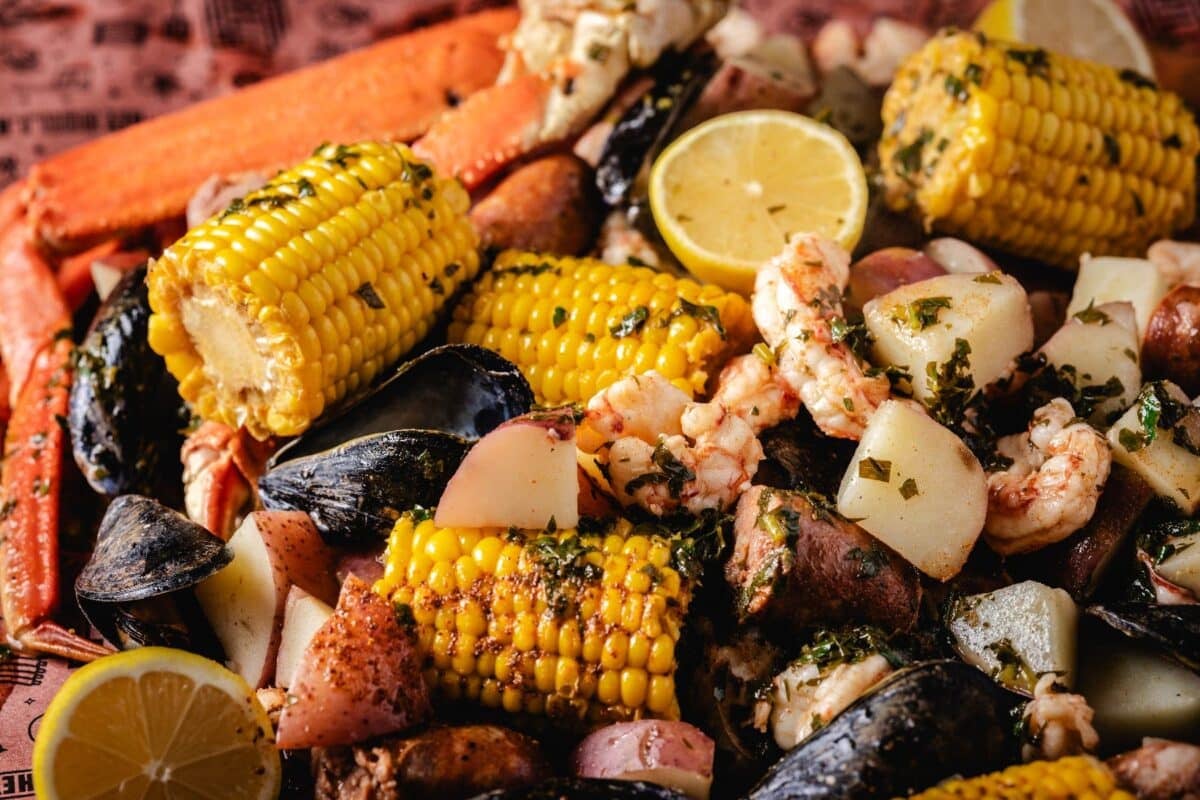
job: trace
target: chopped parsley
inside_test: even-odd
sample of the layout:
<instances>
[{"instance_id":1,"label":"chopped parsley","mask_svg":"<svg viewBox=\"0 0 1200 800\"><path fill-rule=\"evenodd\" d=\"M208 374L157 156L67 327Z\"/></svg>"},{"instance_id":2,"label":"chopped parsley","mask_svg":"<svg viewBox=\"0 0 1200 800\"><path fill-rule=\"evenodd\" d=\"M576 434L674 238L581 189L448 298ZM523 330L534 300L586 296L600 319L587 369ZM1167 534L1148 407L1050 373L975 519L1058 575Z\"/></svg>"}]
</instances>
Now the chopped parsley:
<instances>
[{"instance_id":1,"label":"chopped parsley","mask_svg":"<svg viewBox=\"0 0 1200 800\"><path fill-rule=\"evenodd\" d=\"M899 488L899 492L904 499L908 500L919 494L919 491L917 483L914 478L906 478Z\"/></svg>"},{"instance_id":2,"label":"chopped parsley","mask_svg":"<svg viewBox=\"0 0 1200 800\"><path fill-rule=\"evenodd\" d=\"M894 308L891 313L891 319L898 325L905 326L914 331L920 331L924 330L937 322L940 310L952 308L950 299L947 295L921 298Z\"/></svg>"},{"instance_id":3,"label":"chopped parsley","mask_svg":"<svg viewBox=\"0 0 1200 800\"><path fill-rule=\"evenodd\" d=\"M649 317L649 309L643 305L639 305L626 314L617 322L610 326L610 334L616 338L623 338L634 335L640 331Z\"/></svg>"},{"instance_id":4,"label":"chopped parsley","mask_svg":"<svg viewBox=\"0 0 1200 800\"><path fill-rule=\"evenodd\" d=\"M922 131L914 141L896 150L894 154L895 170L900 177L907 179L920 172L922 165L922 153L925 146L932 139L933 133L927 129Z\"/></svg>"},{"instance_id":5,"label":"chopped parsley","mask_svg":"<svg viewBox=\"0 0 1200 800\"><path fill-rule=\"evenodd\" d=\"M965 412L975 392L975 384L970 369L970 359L971 348L966 339L956 338L954 351L948 360L940 364L931 360L926 366L926 375L931 396L926 404L937 421L953 429L961 424Z\"/></svg>"},{"instance_id":6,"label":"chopped parsley","mask_svg":"<svg viewBox=\"0 0 1200 800\"><path fill-rule=\"evenodd\" d=\"M944 80L944 87L949 95L958 102L966 102L969 98L969 92L964 84L963 80L949 73Z\"/></svg>"},{"instance_id":7,"label":"chopped parsley","mask_svg":"<svg viewBox=\"0 0 1200 800\"><path fill-rule=\"evenodd\" d=\"M376 310L381 310L387 307L370 282L365 282L355 289L355 294L359 296L366 304L369 307Z\"/></svg>"},{"instance_id":8,"label":"chopped parsley","mask_svg":"<svg viewBox=\"0 0 1200 800\"><path fill-rule=\"evenodd\" d=\"M1049 58L1047 51L1041 48L1025 49L1011 48L1006 51L1007 57L1023 65L1032 74L1044 77L1048 74Z\"/></svg>"},{"instance_id":9,"label":"chopped parsley","mask_svg":"<svg viewBox=\"0 0 1200 800\"><path fill-rule=\"evenodd\" d=\"M848 551L845 556L846 560L858 562L855 577L861 580L871 579L877 576L888 564L888 556L878 543L873 543L866 549L855 547Z\"/></svg>"},{"instance_id":10,"label":"chopped parsley","mask_svg":"<svg viewBox=\"0 0 1200 800\"><path fill-rule=\"evenodd\" d=\"M844 344L861 361L867 360L872 342L872 338L868 329L864 323L850 323L844 318L840 316L834 316L828 320L831 341L836 344Z\"/></svg>"},{"instance_id":11,"label":"chopped parsley","mask_svg":"<svg viewBox=\"0 0 1200 800\"><path fill-rule=\"evenodd\" d=\"M880 460L870 457L862 458L858 463L858 475L865 479L884 482L890 482L891 462L886 460Z\"/></svg>"},{"instance_id":12,"label":"chopped parsley","mask_svg":"<svg viewBox=\"0 0 1200 800\"><path fill-rule=\"evenodd\" d=\"M977 85L982 85L983 69L979 64L973 63L969 63L964 70L964 78L968 81Z\"/></svg>"},{"instance_id":13,"label":"chopped parsley","mask_svg":"<svg viewBox=\"0 0 1200 800\"><path fill-rule=\"evenodd\" d=\"M1073 318L1085 324L1098 324L1102 326L1111 323L1111 318L1104 312L1094 308L1094 300L1091 300L1086 308L1074 314Z\"/></svg>"},{"instance_id":14,"label":"chopped parsley","mask_svg":"<svg viewBox=\"0 0 1200 800\"><path fill-rule=\"evenodd\" d=\"M562 325L567 320L568 314L567 310L561 306L556 306L553 311L552 322L552 326L556 328Z\"/></svg>"},{"instance_id":15,"label":"chopped parsley","mask_svg":"<svg viewBox=\"0 0 1200 800\"><path fill-rule=\"evenodd\" d=\"M393 606L395 617L398 624L403 628L413 628L416 624L416 620L412 608L409 604L405 603L396 602Z\"/></svg>"},{"instance_id":16,"label":"chopped parsley","mask_svg":"<svg viewBox=\"0 0 1200 800\"><path fill-rule=\"evenodd\" d=\"M973 282L981 284L988 284L999 285L1002 283L998 272L994 271L978 275L972 279Z\"/></svg>"},{"instance_id":17,"label":"chopped parsley","mask_svg":"<svg viewBox=\"0 0 1200 800\"><path fill-rule=\"evenodd\" d=\"M681 494L685 483L696 478L695 473L680 461L666 446L664 438L660 437L650 459L659 471L647 473L635 477L626 484L626 492L631 495L645 486L665 484L671 496L677 499Z\"/></svg>"},{"instance_id":18,"label":"chopped parsley","mask_svg":"<svg viewBox=\"0 0 1200 800\"><path fill-rule=\"evenodd\" d=\"M1119 165L1121 158L1121 149L1119 143L1115 137L1108 133L1104 133L1102 137L1103 145L1110 162L1113 165Z\"/></svg>"},{"instance_id":19,"label":"chopped parsley","mask_svg":"<svg viewBox=\"0 0 1200 800\"><path fill-rule=\"evenodd\" d=\"M722 340L726 339L727 332L720 318L719 310L714 305L704 305L691 302L683 297L679 297L679 308L671 310L668 320L685 315L707 323L712 326Z\"/></svg>"},{"instance_id":20,"label":"chopped parsley","mask_svg":"<svg viewBox=\"0 0 1200 800\"><path fill-rule=\"evenodd\" d=\"M903 664L903 659L889 647L886 634L872 626L863 625L836 630L825 629L816 631L812 642L804 645L793 664L812 664L822 672L838 665L858 663L875 654L882 655L894 668Z\"/></svg>"},{"instance_id":21,"label":"chopped parsley","mask_svg":"<svg viewBox=\"0 0 1200 800\"><path fill-rule=\"evenodd\" d=\"M1155 381L1144 385L1135 402L1136 414L1140 429L1135 431L1124 427L1118 433L1118 441L1127 452L1136 452L1156 441L1159 429L1170 432L1174 444L1196 455L1200 455L1200 411L1185 400L1176 399L1169 391L1164 381Z\"/></svg>"}]
</instances>

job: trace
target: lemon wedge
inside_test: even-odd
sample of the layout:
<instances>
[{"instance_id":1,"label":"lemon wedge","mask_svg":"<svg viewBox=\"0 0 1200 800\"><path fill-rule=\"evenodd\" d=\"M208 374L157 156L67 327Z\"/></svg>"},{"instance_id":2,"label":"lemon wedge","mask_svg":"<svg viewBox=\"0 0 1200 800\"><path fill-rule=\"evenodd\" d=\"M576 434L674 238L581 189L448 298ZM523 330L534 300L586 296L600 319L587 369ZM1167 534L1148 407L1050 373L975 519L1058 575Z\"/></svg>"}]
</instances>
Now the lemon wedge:
<instances>
[{"instance_id":1,"label":"lemon wedge","mask_svg":"<svg viewBox=\"0 0 1200 800\"><path fill-rule=\"evenodd\" d=\"M158 647L148 647L104 657L73 672L50 704L40 725L34 748L33 773L36 796L41 800L176 798L224 800L271 800L279 795L280 761L267 715L245 680L217 663L184 651Z\"/></svg>"},{"instance_id":2,"label":"lemon wedge","mask_svg":"<svg viewBox=\"0 0 1200 800\"><path fill-rule=\"evenodd\" d=\"M672 252L695 276L728 289L750 293L758 267L779 252L791 235L802 232L819 233L852 250L861 234L867 206L867 183L860 160L849 142L838 131L809 117L785 111L754 110L733 113L714 118L679 137L655 161L650 176L649 195L655 222Z\"/></svg>"},{"instance_id":3,"label":"lemon wedge","mask_svg":"<svg viewBox=\"0 0 1200 800\"><path fill-rule=\"evenodd\" d=\"M1113 0L994 0L979 14L974 27L990 37L1035 45L1076 57L1110 65L1119 69L1132 69L1147 77L1154 78L1153 62L1147 48L1130 20Z\"/></svg>"}]
</instances>

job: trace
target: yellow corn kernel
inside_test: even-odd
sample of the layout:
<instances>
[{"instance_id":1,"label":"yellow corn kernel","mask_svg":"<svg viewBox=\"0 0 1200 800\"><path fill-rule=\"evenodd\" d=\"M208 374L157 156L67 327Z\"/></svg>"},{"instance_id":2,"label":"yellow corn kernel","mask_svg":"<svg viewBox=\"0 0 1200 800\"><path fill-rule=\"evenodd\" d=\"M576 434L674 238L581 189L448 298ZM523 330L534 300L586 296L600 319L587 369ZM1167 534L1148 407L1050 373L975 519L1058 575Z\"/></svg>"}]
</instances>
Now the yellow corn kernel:
<instances>
[{"instance_id":1,"label":"yellow corn kernel","mask_svg":"<svg viewBox=\"0 0 1200 800\"><path fill-rule=\"evenodd\" d=\"M953 800L957 798L970 798L980 800L1071 800L1075 798L1090 798L1094 800L1134 800L1134 795L1119 788L1111 771L1101 762L1090 756L1070 756L1054 761L1037 761L1027 764L1013 766L1001 771L969 779L957 778L947 780L935 787L912 796L916 800Z\"/></svg>"},{"instance_id":2,"label":"yellow corn kernel","mask_svg":"<svg viewBox=\"0 0 1200 800\"><path fill-rule=\"evenodd\" d=\"M621 703L627 707L632 708L639 708L645 705L646 701L649 682L648 675L644 669L630 667L625 669L621 672L620 687Z\"/></svg>"}]
</instances>

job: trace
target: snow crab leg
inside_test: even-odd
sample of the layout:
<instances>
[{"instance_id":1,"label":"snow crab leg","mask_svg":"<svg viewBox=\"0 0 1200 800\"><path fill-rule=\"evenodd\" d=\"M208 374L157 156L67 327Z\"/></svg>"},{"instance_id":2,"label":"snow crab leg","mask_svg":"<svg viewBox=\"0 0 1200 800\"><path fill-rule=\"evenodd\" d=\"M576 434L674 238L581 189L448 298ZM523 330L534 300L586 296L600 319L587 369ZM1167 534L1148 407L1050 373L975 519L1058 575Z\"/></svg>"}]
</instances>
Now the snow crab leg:
<instances>
[{"instance_id":1,"label":"snow crab leg","mask_svg":"<svg viewBox=\"0 0 1200 800\"><path fill-rule=\"evenodd\" d=\"M31 244L28 227L20 220L10 220L0 235L0 348L11 384L12 415L6 432L0 482L4 497L0 510L0 604L9 641L18 650L48 653L87 662L111 651L63 628L50 618L59 603L58 513L65 434L58 420L66 413L71 374L71 338L61 333L70 329L69 313L49 266Z\"/></svg>"}]
</instances>

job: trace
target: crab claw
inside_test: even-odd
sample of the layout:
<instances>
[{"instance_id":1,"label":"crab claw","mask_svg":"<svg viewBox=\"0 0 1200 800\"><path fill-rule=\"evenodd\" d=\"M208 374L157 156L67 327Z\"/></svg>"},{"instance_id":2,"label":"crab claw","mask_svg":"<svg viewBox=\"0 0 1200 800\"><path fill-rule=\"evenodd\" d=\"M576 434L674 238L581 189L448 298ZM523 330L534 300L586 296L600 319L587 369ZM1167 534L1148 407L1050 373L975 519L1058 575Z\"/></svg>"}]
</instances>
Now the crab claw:
<instances>
[{"instance_id":1,"label":"crab claw","mask_svg":"<svg viewBox=\"0 0 1200 800\"><path fill-rule=\"evenodd\" d=\"M50 268L29 243L28 230L22 221L10 222L0 237L0 348L11 385L12 410L4 442L4 461L0 476L3 498L0 510L0 600L8 641L18 650L50 653L86 662L112 651L69 631L50 619L59 604L58 514L65 433L58 420L66 413L71 376L69 314Z\"/></svg>"},{"instance_id":2,"label":"crab claw","mask_svg":"<svg viewBox=\"0 0 1200 800\"><path fill-rule=\"evenodd\" d=\"M509 82L489 87L472 95L454 109L441 117L413 147L417 155L432 162L440 171L456 176L469 189L474 189L508 164L535 149L541 142L541 131L553 85L540 75L527 73Z\"/></svg>"},{"instance_id":3,"label":"crab claw","mask_svg":"<svg viewBox=\"0 0 1200 800\"><path fill-rule=\"evenodd\" d=\"M235 430L217 422L205 422L187 437L181 452L186 512L190 518L224 540L228 540L237 526L238 516L253 498L253 488L274 448L273 441L258 442L243 429Z\"/></svg>"}]
</instances>

